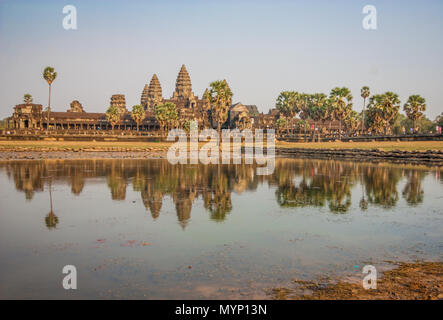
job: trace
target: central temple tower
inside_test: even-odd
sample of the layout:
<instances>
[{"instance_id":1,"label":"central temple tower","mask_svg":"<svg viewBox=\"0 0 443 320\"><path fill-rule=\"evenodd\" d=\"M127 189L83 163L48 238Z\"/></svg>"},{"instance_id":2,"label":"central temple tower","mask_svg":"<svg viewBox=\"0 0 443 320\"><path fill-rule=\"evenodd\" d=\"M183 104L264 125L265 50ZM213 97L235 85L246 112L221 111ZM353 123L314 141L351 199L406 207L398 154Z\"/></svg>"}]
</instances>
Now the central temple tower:
<instances>
[{"instance_id":1,"label":"central temple tower","mask_svg":"<svg viewBox=\"0 0 443 320\"><path fill-rule=\"evenodd\" d=\"M182 65L176 80L176 86L172 99L185 99L193 97L194 95L192 91L192 86L190 77L186 69L185 65Z\"/></svg>"},{"instance_id":2,"label":"central temple tower","mask_svg":"<svg viewBox=\"0 0 443 320\"><path fill-rule=\"evenodd\" d=\"M186 69L185 65L182 65L176 80L176 87L173 95L170 100L178 102L176 104L181 106L185 108L189 108L194 109L197 105L198 98L192 91L192 86L190 77L188 72Z\"/></svg>"},{"instance_id":3,"label":"central temple tower","mask_svg":"<svg viewBox=\"0 0 443 320\"><path fill-rule=\"evenodd\" d=\"M141 105L147 110L154 110L155 106L167 102L171 102L176 105L182 116L186 113L193 118L199 117L197 114L191 115L192 112L197 112L197 109L202 107L205 103L203 100L199 100L197 96L192 91L192 86L191 79L185 65L182 65L176 79L175 90L171 98L166 100L162 96L162 90L159 79L156 74L154 74L149 84L145 85L141 95Z\"/></svg>"},{"instance_id":4,"label":"central temple tower","mask_svg":"<svg viewBox=\"0 0 443 320\"><path fill-rule=\"evenodd\" d=\"M141 105L146 109L152 109L163 102L162 91L162 89L158 78L156 74L154 74L148 86L146 83L141 96Z\"/></svg>"}]
</instances>

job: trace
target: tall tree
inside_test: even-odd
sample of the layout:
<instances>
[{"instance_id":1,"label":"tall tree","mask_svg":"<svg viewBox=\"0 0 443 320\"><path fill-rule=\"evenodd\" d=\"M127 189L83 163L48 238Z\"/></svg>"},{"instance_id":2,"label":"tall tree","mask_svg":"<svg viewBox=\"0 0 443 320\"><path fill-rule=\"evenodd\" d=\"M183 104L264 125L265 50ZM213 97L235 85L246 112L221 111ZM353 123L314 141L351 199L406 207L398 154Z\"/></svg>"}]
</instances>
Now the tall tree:
<instances>
[{"instance_id":1,"label":"tall tree","mask_svg":"<svg viewBox=\"0 0 443 320\"><path fill-rule=\"evenodd\" d=\"M175 104L170 102L166 102L165 104L166 112L166 119L168 130L171 129L177 125L178 119L178 113L177 108Z\"/></svg>"},{"instance_id":2,"label":"tall tree","mask_svg":"<svg viewBox=\"0 0 443 320\"><path fill-rule=\"evenodd\" d=\"M341 140L341 130L342 122L349 114L352 110L352 105L353 107L352 101L353 97L349 89L345 87L341 88L337 87L332 89L330 95L331 104L335 119L339 121L339 137Z\"/></svg>"},{"instance_id":3,"label":"tall tree","mask_svg":"<svg viewBox=\"0 0 443 320\"><path fill-rule=\"evenodd\" d=\"M135 105L132 107L131 116L136 123L137 125L137 133L139 130L139 126L145 117L145 111L143 106L139 105Z\"/></svg>"},{"instance_id":4,"label":"tall tree","mask_svg":"<svg viewBox=\"0 0 443 320\"><path fill-rule=\"evenodd\" d=\"M47 113L47 130L49 129L50 113L51 92L51 89L53 81L55 80L57 76L57 72L55 72L53 67L48 66L48 67L45 68L43 72L43 78L45 79L49 86L49 95Z\"/></svg>"},{"instance_id":5,"label":"tall tree","mask_svg":"<svg viewBox=\"0 0 443 320\"><path fill-rule=\"evenodd\" d=\"M281 137L283 128L287 126L287 122L286 118L282 117L281 117L277 119L275 123L277 131L277 136L280 137Z\"/></svg>"},{"instance_id":6,"label":"tall tree","mask_svg":"<svg viewBox=\"0 0 443 320\"><path fill-rule=\"evenodd\" d=\"M167 124L168 115L167 114L167 109L165 105L166 104L160 104L155 107L154 114L156 119L159 124L162 135L164 134L164 130Z\"/></svg>"},{"instance_id":7,"label":"tall tree","mask_svg":"<svg viewBox=\"0 0 443 320\"><path fill-rule=\"evenodd\" d=\"M349 114L344 120L345 127L348 132L351 133L351 134L356 132L361 121L360 116L356 111L352 110Z\"/></svg>"},{"instance_id":8,"label":"tall tree","mask_svg":"<svg viewBox=\"0 0 443 320\"><path fill-rule=\"evenodd\" d=\"M23 95L25 96L24 97L23 100L25 104L31 104L33 102L33 98L31 94L27 93Z\"/></svg>"},{"instance_id":9,"label":"tall tree","mask_svg":"<svg viewBox=\"0 0 443 320\"><path fill-rule=\"evenodd\" d=\"M365 125L364 127L365 121L365 116L366 104L366 100L370 95L370 90L368 86L363 86L361 90L361 97L363 98L364 102L363 106L362 117L361 121L362 131L366 130L365 129Z\"/></svg>"},{"instance_id":10,"label":"tall tree","mask_svg":"<svg viewBox=\"0 0 443 320\"><path fill-rule=\"evenodd\" d=\"M118 107L114 106L111 106L107 109L106 113L106 117L109 122L111 125L113 130L115 129L115 125L120 121L121 113L120 109Z\"/></svg>"},{"instance_id":11,"label":"tall tree","mask_svg":"<svg viewBox=\"0 0 443 320\"><path fill-rule=\"evenodd\" d=\"M293 91L282 91L279 95L276 102L276 107L282 116L286 118L287 134L289 135L289 126L290 122L292 126L292 121L293 119L300 110L298 109L296 105L296 101L298 96L298 93ZM291 121L287 121L288 119Z\"/></svg>"},{"instance_id":12,"label":"tall tree","mask_svg":"<svg viewBox=\"0 0 443 320\"><path fill-rule=\"evenodd\" d=\"M317 127L318 122L324 120L326 116L328 99L326 95L322 93L316 93L309 96L308 101L308 106L307 108L309 116L314 122L314 126L313 141L315 140L315 132L317 128L318 134L318 142L320 139L320 128Z\"/></svg>"},{"instance_id":13,"label":"tall tree","mask_svg":"<svg viewBox=\"0 0 443 320\"><path fill-rule=\"evenodd\" d=\"M329 126L328 133L330 136L332 130L333 129L331 129L333 121L335 121L336 120L334 111L334 107L332 105L332 99L328 98L325 109L325 115L324 120L330 121L329 122Z\"/></svg>"},{"instance_id":14,"label":"tall tree","mask_svg":"<svg viewBox=\"0 0 443 320\"><path fill-rule=\"evenodd\" d=\"M309 126L308 125L307 119L309 119L308 103L309 97L311 95L304 93L298 93L296 97L295 106L296 109L299 114L299 118L304 121L303 122L304 134L304 138L306 141L306 130Z\"/></svg>"},{"instance_id":15,"label":"tall tree","mask_svg":"<svg viewBox=\"0 0 443 320\"><path fill-rule=\"evenodd\" d=\"M390 92L385 92L387 93L372 96L369 103L368 108L368 114L371 118L370 121L376 129L376 131L381 132L381 125L385 134L391 133L391 128L394 123L399 111L400 105L400 101L397 94Z\"/></svg>"},{"instance_id":16,"label":"tall tree","mask_svg":"<svg viewBox=\"0 0 443 320\"><path fill-rule=\"evenodd\" d=\"M417 128L417 120L421 119L425 113L422 112L426 111L426 102L424 98L419 95L411 95L408 99L403 108L405 112L409 119L413 120L414 132L416 132Z\"/></svg>"},{"instance_id":17,"label":"tall tree","mask_svg":"<svg viewBox=\"0 0 443 320\"><path fill-rule=\"evenodd\" d=\"M217 130L220 136L221 127L227 120L228 116L229 108L232 104L232 98L233 94L226 80L218 80L210 83L209 91L205 91L205 95L204 98L210 107L210 111L212 120L217 123Z\"/></svg>"},{"instance_id":18,"label":"tall tree","mask_svg":"<svg viewBox=\"0 0 443 320\"><path fill-rule=\"evenodd\" d=\"M383 116L381 108L378 108L375 104L371 104L371 101L368 106L367 113L367 121L369 130L377 134L382 134L385 128L385 123L383 119Z\"/></svg>"}]
</instances>

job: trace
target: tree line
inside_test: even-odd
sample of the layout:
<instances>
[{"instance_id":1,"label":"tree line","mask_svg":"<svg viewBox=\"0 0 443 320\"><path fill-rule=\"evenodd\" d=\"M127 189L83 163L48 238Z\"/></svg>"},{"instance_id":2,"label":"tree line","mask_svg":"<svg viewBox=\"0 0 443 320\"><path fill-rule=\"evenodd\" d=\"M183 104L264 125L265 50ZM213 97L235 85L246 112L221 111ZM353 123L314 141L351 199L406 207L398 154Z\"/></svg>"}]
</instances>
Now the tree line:
<instances>
[{"instance_id":1,"label":"tree line","mask_svg":"<svg viewBox=\"0 0 443 320\"><path fill-rule=\"evenodd\" d=\"M280 93L276 101L276 107L279 112L280 116L276 121L276 128L281 134L285 129L287 134L293 133L294 129L304 130L309 129L307 120L313 121L315 129L320 124L325 131L330 131L332 121L338 122L339 128L338 132L340 139L344 131L349 134L364 134L387 135L392 134L397 120L401 119L399 111L401 103L397 94L389 91L382 94L371 95L369 87L365 86L361 90L361 96L363 100L363 110L359 113L353 109L353 97L350 90L345 87L334 87L329 94L319 93L310 94L293 91L284 91ZM418 132L417 122L421 119L425 118L424 113L426 109L426 99L418 95L411 95L403 106L403 110L408 118L412 123L413 133ZM329 130L324 125L329 121ZM298 121L294 124L297 116L299 117ZM317 130L319 135L321 130Z\"/></svg>"}]
</instances>

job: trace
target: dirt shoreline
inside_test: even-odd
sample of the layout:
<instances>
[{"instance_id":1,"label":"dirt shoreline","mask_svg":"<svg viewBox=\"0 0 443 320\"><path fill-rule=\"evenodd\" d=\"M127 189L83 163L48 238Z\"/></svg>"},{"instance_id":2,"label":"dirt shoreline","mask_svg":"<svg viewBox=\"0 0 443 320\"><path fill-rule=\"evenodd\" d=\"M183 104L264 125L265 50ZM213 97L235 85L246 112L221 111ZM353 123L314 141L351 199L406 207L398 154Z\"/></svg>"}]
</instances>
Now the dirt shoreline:
<instances>
[{"instance_id":1,"label":"dirt shoreline","mask_svg":"<svg viewBox=\"0 0 443 320\"><path fill-rule=\"evenodd\" d=\"M443 166L443 150L411 151L393 150L389 151L377 149L325 149L303 148L276 148L276 154L280 156L311 159L340 160L367 161L387 161L395 163L403 163L422 164L430 166Z\"/></svg>"},{"instance_id":2,"label":"dirt shoreline","mask_svg":"<svg viewBox=\"0 0 443 320\"><path fill-rule=\"evenodd\" d=\"M443 166L443 141L381 142L336 142L314 143L293 143L277 141L275 145L277 155L285 157L321 159L330 159L360 161L387 161L395 163L409 163L432 166ZM147 158L165 158L167 151L173 142L132 142L98 141L0 141L0 160L14 160L27 159L31 160L52 159L93 159L98 158L102 159Z\"/></svg>"},{"instance_id":3,"label":"dirt shoreline","mask_svg":"<svg viewBox=\"0 0 443 320\"><path fill-rule=\"evenodd\" d=\"M276 148L276 155L282 157L333 160L347 160L356 161L387 162L403 164L416 164L437 167L443 167L443 151L438 150L420 151L400 151L396 150L390 151L374 150L352 149L324 149ZM148 148L123 148L119 147L99 148L42 148L12 147L10 148L0 148L0 161L15 160L76 159L161 159L166 158L168 147Z\"/></svg>"},{"instance_id":4,"label":"dirt shoreline","mask_svg":"<svg viewBox=\"0 0 443 320\"><path fill-rule=\"evenodd\" d=\"M361 282L355 283L342 280L332 283L317 281L307 281L293 280L294 287L288 288L276 288L272 289L271 296L275 299L288 300L367 300L443 300L443 262L415 262L413 263L399 263L397 268L384 272L377 280L377 289L364 289Z\"/></svg>"},{"instance_id":5,"label":"dirt shoreline","mask_svg":"<svg viewBox=\"0 0 443 320\"><path fill-rule=\"evenodd\" d=\"M162 159L166 158L166 152L135 152L131 151L127 152L68 152L53 151L55 152L0 152L0 161L30 160L77 160L100 159Z\"/></svg>"}]
</instances>

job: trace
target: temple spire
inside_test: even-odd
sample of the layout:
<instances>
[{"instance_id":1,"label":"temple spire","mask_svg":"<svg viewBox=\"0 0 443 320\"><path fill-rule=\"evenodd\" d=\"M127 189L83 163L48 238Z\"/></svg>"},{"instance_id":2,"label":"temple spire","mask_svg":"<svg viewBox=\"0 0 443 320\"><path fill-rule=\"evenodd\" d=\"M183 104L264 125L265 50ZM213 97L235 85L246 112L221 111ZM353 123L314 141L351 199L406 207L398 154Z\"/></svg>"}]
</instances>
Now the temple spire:
<instances>
[{"instance_id":1,"label":"temple spire","mask_svg":"<svg viewBox=\"0 0 443 320\"><path fill-rule=\"evenodd\" d=\"M145 85L142 92L141 97L141 104L145 109L147 108L148 100L148 94L149 86L150 85L146 84Z\"/></svg>"},{"instance_id":2,"label":"temple spire","mask_svg":"<svg viewBox=\"0 0 443 320\"><path fill-rule=\"evenodd\" d=\"M150 108L154 107L159 104L163 101L161 84L156 74L154 74L150 82L147 93L147 107Z\"/></svg>"},{"instance_id":3,"label":"temple spire","mask_svg":"<svg viewBox=\"0 0 443 320\"><path fill-rule=\"evenodd\" d=\"M186 69L185 65L183 64L178 74L176 82L176 88L173 97L176 98L188 98L193 97L191 80L188 72Z\"/></svg>"}]
</instances>

